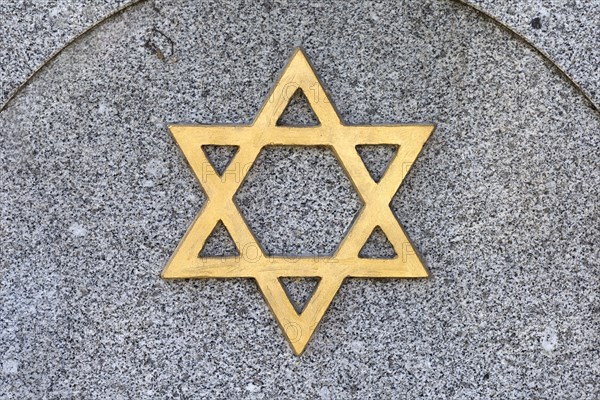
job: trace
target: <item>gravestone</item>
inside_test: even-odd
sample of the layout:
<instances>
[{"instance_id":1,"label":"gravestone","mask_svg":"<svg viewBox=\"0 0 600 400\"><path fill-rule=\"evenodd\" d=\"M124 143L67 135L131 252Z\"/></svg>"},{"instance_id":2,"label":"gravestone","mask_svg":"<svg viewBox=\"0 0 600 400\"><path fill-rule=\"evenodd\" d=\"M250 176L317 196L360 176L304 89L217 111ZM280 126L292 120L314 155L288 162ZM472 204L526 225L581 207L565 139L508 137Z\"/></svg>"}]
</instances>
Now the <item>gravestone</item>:
<instances>
[{"instance_id":1,"label":"gravestone","mask_svg":"<svg viewBox=\"0 0 600 400\"><path fill-rule=\"evenodd\" d=\"M597 398L600 351L598 226L600 113L550 61L475 10L448 0L405 1L371 4L295 2L202 2L179 0L136 5L88 32L54 59L0 112L3 139L0 145L2 206L0 292L0 399L97 398ZM302 356L294 355L251 279L161 280L160 273L207 199L167 128L167 124L251 124L295 47L303 47L345 123L352 125L424 123L437 125L390 206L429 269L428 279L346 279ZM361 206L361 200L327 148L271 148L258 158L236 199L238 208L263 246L273 253L323 255L335 250ZM295 98L282 124L312 124L312 116L301 98ZM364 162L376 176L390 149L364 149ZM283 283L300 308L315 285L290 281ZM222 228L204 250L220 256L233 249ZM364 250L369 257L390 257L385 240L377 232ZM224 165L228 154L205 148Z\"/></svg>"}]
</instances>

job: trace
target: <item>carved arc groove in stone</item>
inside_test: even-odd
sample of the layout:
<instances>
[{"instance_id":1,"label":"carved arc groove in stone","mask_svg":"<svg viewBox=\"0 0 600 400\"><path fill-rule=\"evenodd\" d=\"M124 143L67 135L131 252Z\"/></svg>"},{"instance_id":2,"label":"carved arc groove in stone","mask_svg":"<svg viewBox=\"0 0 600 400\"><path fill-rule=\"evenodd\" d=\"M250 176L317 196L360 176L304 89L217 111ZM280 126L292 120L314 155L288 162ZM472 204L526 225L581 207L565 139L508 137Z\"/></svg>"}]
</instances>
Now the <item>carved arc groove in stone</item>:
<instances>
[{"instance_id":1,"label":"carved arc groove in stone","mask_svg":"<svg viewBox=\"0 0 600 400\"><path fill-rule=\"evenodd\" d=\"M477 5L472 4L465 0L449 0L460 4L472 10L512 34L520 41L533 50L545 60L558 70L581 94L590 104L595 111L600 112L600 106L588 92L576 80L566 69L562 67L545 51L536 45L528 38ZM135 7L148 1L149 0L134 0L111 13L82 31L54 52L41 64L31 72L23 82L15 88L4 102L0 106L0 112L7 108L14 98L44 69L64 51L72 45L79 39L119 15Z\"/></svg>"}]
</instances>

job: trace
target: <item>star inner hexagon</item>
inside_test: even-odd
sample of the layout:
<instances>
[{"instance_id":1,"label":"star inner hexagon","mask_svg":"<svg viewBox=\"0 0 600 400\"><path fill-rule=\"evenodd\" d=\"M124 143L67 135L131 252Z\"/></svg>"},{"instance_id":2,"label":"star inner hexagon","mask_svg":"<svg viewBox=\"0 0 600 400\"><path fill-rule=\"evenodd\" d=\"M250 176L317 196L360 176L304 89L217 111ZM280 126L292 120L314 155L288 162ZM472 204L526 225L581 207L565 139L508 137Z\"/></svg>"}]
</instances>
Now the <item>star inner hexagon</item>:
<instances>
[{"instance_id":1,"label":"star inner hexagon","mask_svg":"<svg viewBox=\"0 0 600 400\"><path fill-rule=\"evenodd\" d=\"M297 48L252 125L169 125L171 132L207 195L207 200L162 272L164 279L203 278L254 278L295 354L300 355L304 350L344 279L348 277L397 278L425 278L429 274L389 206L390 202L433 130L434 125L384 125L370 126L344 125L303 51ZM264 250L244 219L234 201L234 197L262 149L269 146L324 146L331 150L359 195L363 206L336 250L331 256L315 257L272 256ZM311 126L282 126L278 123L290 100L299 90L303 92L319 123ZM381 176L374 177L364 164L357 147L389 144L398 149ZM281 280L292 277L315 278L318 283L311 296L301 310L289 298ZM212 232L224 227L237 248L233 255L216 257L204 256L202 252ZM362 256L361 250L369 240L382 234L392 249L388 258L371 258ZM216 168L202 149L209 146L228 146L234 149L231 161Z\"/></svg>"}]
</instances>

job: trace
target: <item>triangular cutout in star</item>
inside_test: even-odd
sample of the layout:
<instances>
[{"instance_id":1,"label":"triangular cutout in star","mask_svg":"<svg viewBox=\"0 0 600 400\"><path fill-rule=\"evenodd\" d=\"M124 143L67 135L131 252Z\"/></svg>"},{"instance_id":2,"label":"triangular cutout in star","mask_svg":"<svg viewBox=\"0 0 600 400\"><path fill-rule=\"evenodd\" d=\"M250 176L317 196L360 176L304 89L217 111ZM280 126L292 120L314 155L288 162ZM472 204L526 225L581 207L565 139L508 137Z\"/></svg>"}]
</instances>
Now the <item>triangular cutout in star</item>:
<instances>
[{"instance_id":1,"label":"triangular cutout in star","mask_svg":"<svg viewBox=\"0 0 600 400\"><path fill-rule=\"evenodd\" d=\"M289 102L276 123L277 126L317 126L321 123L313 110L305 94L301 88L298 88L290 98Z\"/></svg>"},{"instance_id":2,"label":"triangular cutout in star","mask_svg":"<svg viewBox=\"0 0 600 400\"><path fill-rule=\"evenodd\" d=\"M236 154L240 146L226 145L203 145L202 149L212 166L220 177L224 172Z\"/></svg>"},{"instance_id":3,"label":"triangular cutout in star","mask_svg":"<svg viewBox=\"0 0 600 400\"><path fill-rule=\"evenodd\" d=\"M396 258L397 254L392 244L378 225L373 231L359 252L359 258L388 259Z\"/></svg>"},{"instance_id":4,"label":"triangular cutout in star","mask_svg":"<svg viewBox=\"0 0 600 400\"><path fill-rule=\"evenodd\" d=\"M321 278L311 297L307 302L302 313L298 313L295 309L279 279L272 276L259 276L255 278L262 293L267 303L271 309L296 355L302 354L308 342L313 335L344 279L344 275L334 275Z\"/></svg>"},{"instance_id":5,"label":"triangular cutout in star","mask_svg":"<svg viewBox=\"0 0 600 400\"><path fill-rule=\"evenodd\" d=\"M199 254L199 257L215 257L238 256L240 255L238 248L224 224L219 220L206 240Z\"/></svg>"},{"instance_id":6,"label":"triangular cutout in star","mask_svg":"<svg viewBox=\"0 0 600 400\"><path fill-rule=\"evenodd\" d=\"M293 306L298 314L301 314L309 301L315 292L321 278L319 277L280 277L279 280Z\"/></svg>"},{"instance_id":7,"label":"triangular cutout in star","mask_svg":"<svg viewBox=\"0 0 600 400\"><path fill-rule=\"evenodd\" d=\"M381 145L357 145L356 149L369 173L375 182L379 182L387 170L391 162L397 154L399 147L398 145L383 144Z\"/></svg>"}]
</instances>

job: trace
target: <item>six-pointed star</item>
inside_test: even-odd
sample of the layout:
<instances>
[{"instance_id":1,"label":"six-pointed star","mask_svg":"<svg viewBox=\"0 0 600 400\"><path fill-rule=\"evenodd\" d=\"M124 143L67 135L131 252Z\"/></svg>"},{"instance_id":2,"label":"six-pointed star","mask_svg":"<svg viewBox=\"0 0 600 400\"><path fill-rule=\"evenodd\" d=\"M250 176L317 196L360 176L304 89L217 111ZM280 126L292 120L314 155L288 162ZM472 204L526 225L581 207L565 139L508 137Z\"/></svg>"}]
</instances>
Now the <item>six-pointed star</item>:
<instances>
[{"instance_id":1,"label":"six-pointed star","mask_svg":"<svg viewBox=\"0 0 600 400\"><path fill-rule=\"evenodd\" d=\"M390 202L434 128L428 125L348 126L339 117L310 64L302 51L298 48L291 58L261 111L251 125L206 126L198 125L170 125L170 130L204 189L208 199L162 272L162 278L254 278L297 356L302 353L333 298L346 277L403 278L425 278L428 273L389 206ZM305 258L275 257L266 255L244 220L234 202L234 196L249 169L263 147L268 145L327 146L331 148L350 178L364 205L347 234L333 256L324 258ZM286 108L291 95L299 89L303 91L320 122L319 126L303 127L277 126L276 122ZM398 150L379 183L373 180L356 150L356 145L376 145L380 144L398 145ZM281 277L318 277L321 281L301 313L296 311L280 282ZM236 257L199 257L206 240L219 222L225 225L241 254ZM359 252L376 227L380 227L392 244L396 253L393 259L368 259L359 257ZM238 151L222 175L217 174L201 148L205 145L238 145Z\"/></svg>"}]
</instances>

